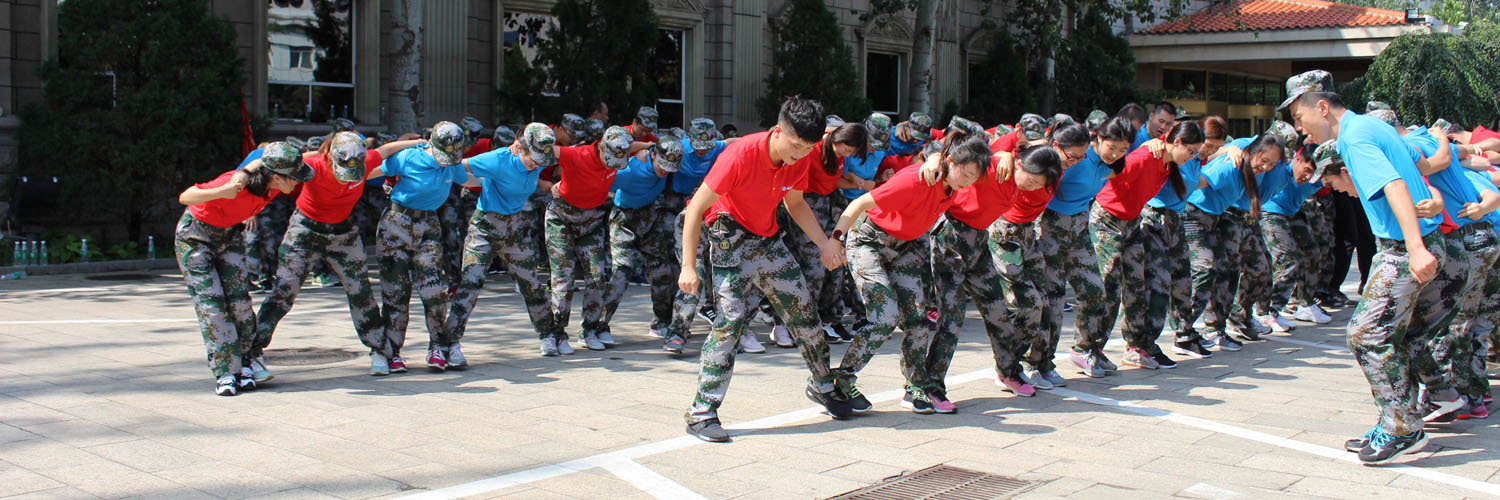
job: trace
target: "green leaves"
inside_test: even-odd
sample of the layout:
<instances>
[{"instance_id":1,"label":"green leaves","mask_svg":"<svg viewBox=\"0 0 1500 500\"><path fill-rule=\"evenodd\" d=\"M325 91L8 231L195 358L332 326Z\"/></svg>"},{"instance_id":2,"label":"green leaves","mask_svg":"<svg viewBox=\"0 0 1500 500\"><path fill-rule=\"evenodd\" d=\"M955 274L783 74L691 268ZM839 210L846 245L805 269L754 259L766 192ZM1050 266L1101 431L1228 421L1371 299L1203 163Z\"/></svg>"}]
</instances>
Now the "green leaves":
<instances>
[{"instance_id":1,"label":"green leaves","mask_svg":"<svg viewBox=\"0 0 1500 500\"><path fill-rule=\"evenodd\" d=\"M766 94L757 101L764 126L774 125L782 97L797 95L817 100L823 105L826 113L837 114L852 122L861 121L870 111L870 105L863 92L855 69L853 52L844 41L837 19L821 0L790 0L790 5L782 20L772 24L774 44L772 69L766 80ZM887 79L877 84L896 85L901 84L888 76L872 75L876 80Z\"/></svg>"},{"instance_id":2,"label":"green leaves","mask_svg":"<svg viewBox=\"0 0 1500 500\"><path fill-rule=\"evenodd\" d=\"M1497 113L1496 92L1500 90L1500 46L1494 25L1475 25L1464 37L1443 33L1430 34L1412 33L1397 38L1375 59L1364 76L1341 88L1345 102L1359 110L1368 100L1380 100L1390 103L1403 123L1429 124L1441 117L1467 126L1488 122Z\"/></svg>"}]
</instances>

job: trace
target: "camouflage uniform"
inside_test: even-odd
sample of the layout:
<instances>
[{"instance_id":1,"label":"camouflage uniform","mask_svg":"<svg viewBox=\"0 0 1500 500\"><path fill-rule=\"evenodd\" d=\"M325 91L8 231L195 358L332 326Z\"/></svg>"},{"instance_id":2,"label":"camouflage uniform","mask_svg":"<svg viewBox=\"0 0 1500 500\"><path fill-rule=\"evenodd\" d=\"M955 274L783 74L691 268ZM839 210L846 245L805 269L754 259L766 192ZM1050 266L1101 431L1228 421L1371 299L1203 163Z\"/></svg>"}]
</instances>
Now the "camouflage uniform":
<instances>
[{"instance_id":1,"label":"camouflage uniform","mask_svg":"<svg viewBox=\"0 0 1500 500\"><path fill-rule=\"evenodd\" d=\"M1122 336L1129 346L1144 349L1153 354L1158 348L1153 341L1160 331L1148 332L1146 319L1148 292L1141 287L1147 283L1144 250L1141 239L1139 219L1123 220L1110 213L1096 202L1090 210L1090 231L1103 285L1103 304L1106 310L1102 325L1112 330L1119 311L1123 310L1125 321L1122 327Z\"/></svg>"},{"instance_id":2,"label":"camouflage uniform","mask_svg":"<svg viewBox=\"0 0 1500 500\"><path fill-rule=\"evenodd\" d=\"M1042 295L1045 299L1043 319L1047 328L1047 348L1033 347L1027 357L1027 364L1042 372L1055 369L1053 361L1060 339L1066 286L1072 285L1078 304L1075 320L1075 350L1086 351L1102 349L1113 325L1106 326L1104 320L1105 314L1114 314L1104 305L1103 287L1089 234L1089 216L1087 212L1071 215L1063 215L1051 210L1045 210L1037 221L1038 249L1043 256L1045 278L1042 282Z\"/></svg>"},{"instance_id":3,"label":"camouflage uniform","mask_svg":"<svg viewBox=\"0 0 1500 500\"><path fill-rule=\"evenodd\" d=\"M476 209L478 195L461 185L454 185L450 190L449 197L437 211L441 222L443 247L443 266L450 286L456 286L461 278L460 267L469 220Z\"/></svg>"},{"instance_id":4,"label":"camouflage uniform","mask_svg":"<svg viewBox=\"0 0 1500 500\"><path fill-rule=\"evenodd\" d=\"M176 228L175 254L193 302L206 348L208 365L216 378L240 373L246 344L254 336L255 318L248 292L243 224L222 229L199 221L185 210Z\"/></svg>"},{"instance_id":5,"label":"camouflage uniform","mask_svg":"<svg viewBox=\"0 0 1500 500\"><path fill-rule=\"evenodd\" d=\"M388 358L394 355L390 346L380 309L376 304L367 274L367 261L363 241L352 219L336 224L327 224L307 218L299 210L292 215L287 233L280 247L275 289L262 305L258 313L256 336L247 356L252 359L259 356L268 345L279 322L290 310L313 261L322 261L341 280L348 298L351 317L359 340L373 352L378 352Z\"/></svg>"},{"instance_id":6,"label":"camouflage uniform","mask_svg":"<svg viewBox=\"0 0 1500 500\"><path fill-rule=\"evenodd\" d=\"M851 274L852 270L846 267L829 271L834 277L828 280L837 292L832 305L819 304L820 313L825 309L835 311L832 315L836 318L843 316L842 309L847 309L853 320L852 325L863 325L868 323L868 313L856 290ZM828 198L830 202L829 212L830 216L835 223L852 200L836 191Z\"/></svg>"},{"instance_id":7,"label":"camouflage uniform","mask_svg":"<svg viewBox=\"0 0 1500 500\"><path fill-rule=\"evenodd\" d=\"M1319 249L1312 246L1312 237L1305 218L1298 214L1290 216L1263 212L1260 219L1260 228L1265 237L1265 244L1272 258L1274 273L1272 290L1257 306L1264 311L1292 311L1298 306L1315 304L1312 292L1312 278L1315 274L1307 267L1310 257Z\"/></svg>"},{"instance_id":8,"label":"camouflage uniform","mask_svg":"<svg viewBox=\"0 0 1500 500\"><path fill-rule=\"evenodd\" d=\"M404 345L409 317L409 303L414 283L424 308L429 337L429 349L443 345L444 319L448 300L441 262L441 227L435 211L413 210L393 202L381 219L377 232L377 251L380 261L383 307L382 311L393 351L398 355Z\"/></svg>"},{"instance_id":9,"label":"camouflage uniform","mask_svg":"<svg viewBox=\"0 0 1500 500\"><path fill-rule=\"evenodd\" d=\"M526 223L521 230L530 232L531 237L529 241L537 255L548 256L547 241L545 227L545 217L553 198L551 192L547 190L538 192L531 195L522 211L526 216ZM550 268L548 258L543 258L539 264L538 271L547 272ZM551 182L556 179L541 179Z\"/></svg>"},{"instance_id":10,"label":"camouflage uniform","mask_svg":"<svg viewBox=\"0 0 1500 500\"><path fill-rule=\"evenodd\" d=\"M989 246L989 231L975 228L946 216L940 219L930 235L931 261L934 298L940 312L937 332L931 342L925 362L915 364L909 374L903 366L903 373L909 381L906 390L911 393L923 393L934 390L946 392L945 379L956 349L960 329L965 316L963 295L977 306L998 367L1011 365L1024 353L1009 348L1025 349L1025 344L1006 346L1000 340L1014 336L1006 302L1006 293ZM1046 338L1037 338L1032 344L1040 343Z\"/></svg>"},{"instance_id":11,"label":"camouflage uniform","mask_svg":"<svg viewBox=\"0 0 1500 500\"><path fill-rule=\"evenodd\" d=\"M461 341L469 318L476 304L491 263L498 255L519 287L530 319L540 339L556 334L551 307L547 300L546 289L538 277L537 268L541 265L542 256L535 251L531 233L526 229L530 222L529 214L523 210L512 214L476 211L471 217L463 250L463 266L458 291L447 316L441 345L448 346Z\"/></svg>"},{"instance_id":12,"label":"camouflage uniform","mask_svg":"<svg viewBox=\"0 0 1500 500\"><path fill-rule=\"evenodd\" d=\"M1265 271L1270 269L1270 257L1258 223L1250 216L1249 212L1230 208L1224 214L1232 222L1236 237L1230 247L1229 257L1231 266L1226 277L1229 281L1221 282L1226 294L1232 293L1233 301L1228 316L1229 320L1243 329L1249 329L1256 320L1255 314L1265 312L1255 310L1255 305L1262 302L1263 298L1271 292L1271 274Z\"/></svg>"},{"instance_id":13,"label":"camouflage uniform","mask_svg":"<svg viewBox=\"0 0 1500 500\"><path fill-rule=\"evenodd\" d=\"M758 290L771 300L779 316L786 319L788 329L796 342L811 373L809 384L815 390L825 393L834 390L834 376L829 368L827 344L818 328L816 315L804 280L791 254L778 237L765 237L749 232L724 213L708 228L707 244L716 250L709 257L720 310L720 315L702 349L697 396L684 418L690 423L716 418L731 379L736 351L757 301L752 303L750 290Z\"/></svg>"},{"instance_id":14,"label":"camouflage uniform","mask_svg":"<svg viewBox=\"0 0 1500 500\"><path fill-rule=\"evenodd\" d=\"M901 369L904 374L913 374L927 359L933 332L927 328L924 309L926 286L930 282L929 243L925 235L909 241L898 240L862 215L847 238L846 255L851 274L868 313L870 322L856 332L839 366L833 371L843 384L853 386L858 374L899 325L905 333L902 348ZM909 377L908 386L915 385Z\"/></svg>"},{"instance_id":15,"label":"camouflage uniform","mask_svg":"<svg viewBox=\"0 0 1500 500\"><path fill-rule=\"evenodd\" d=\"M1164 324L1170 324L1176 332L1184 333L1182 325L1190 325L1195 318L1187 317L1192 299L1192 280L1190 256L1182 224L1183 214L1172 210L1147 206L1143 208L1140 218L1140 235L1142 239L1143 256L1147 259L1145 270L1145 284L1147 292L1144 332L1152 344L1163 330Z\"/></svg>"},{"instance_id":16,"label":"camouflage uniform","mask_svg":"<svg viewBox=\"0 0 1500 500\"><path fill-rule=\"evenodd\" d=\"M279 196L272 200L254 217L255 229L244 232L246 265L249 272L249 279L256 281L272 279L277 273L277 248L288 228L288 221L295 206L295 200L287 196Z\"/></svg>"},{"instance_id":17,"label":"camouflage uniform","mask_svg":"<svg viewBox=\"0 0 1500 500\"><path fill-rule=\"evenodd\" d=\"M1047 276L1046 263L1037 240L1035 223L1014 224L1000 217L988 229L988 252L1000 278L1009 320L1003 322L1003 328L989 335L998 374L1015 379L1019 375L1021 368L1019 361L1030 349L1043 350L1056 346L1049 343L1048 327L1044 318L1044 299L1040 289Z\"/></svg>"},{"instance_id":18,"label":"camouflage uniform","mask_svg":"<svg viewBox=\"0 0 1500 500\"><path fill-rule=\"evenodd\" d=\"M663 335L666 339L679 338L685 340L689 337L692 323L703 301L707 300L710 305L717 303L717 298L714 275L709 264L710 255L715 250L708 245L708 226L700 223L700 237L698 245L696 268L700 281L699 294L686 294L679 291L675 294L672 320ZM672 252L678 264L676 269L680 272L682 264L680 250L682 246L682 233L684 214L679 209L674 225L674 239L676 251ZM664 192L657 202L677 207L674 198L685 195Z\"/></svg>"},{"instance_id":19,"label":"camouflage uniform","mask_svg":"<svg viewBox=\"0 0 1500 500\"><path fill-rule=\"evenodd\" d=\"M843 274L842 270L828 271L821 262L821 250L795 223L782 205L779 209L783 240L787 247L792 250L808 284L818 311L820 323L828 324L837 322L842 314L839 308L839 294L841 282L835 279ZM804 199L812 212L816 217L825 234L830 234L838 221L838 214L829 214L830 196L808 193L804 193Z\"/></svg>"},{"instance_id":20,"label":"camouflage uniform","mask_svg":"<svg viewBox=\"0 0 1500 500\"><path fill-rule=\"evenodd\" d=\"M650 289L653 314L652 329L662 329L671 324L677 275L673 273L681 268L672 267L674 250L671 246L674 239L669 237L671 218L666 218L655 202L637 209L614 206L609 216L610 261L613 268L605 301L605 325L609 323L625 293L632 268L639 266L644 270Z\"/></svg>"},{"instance_id":21,"label":"camouflage uniform","mask_svg":"<svg viewBox=\"0 0 1500 500\"><path fill-rule=\"evenodd\" d=\"M611 281L608 250L608 205L583 210L560 198L554 198L547 211L545 222L548 255L551 271L551 301L557 337L561 340L567 339L565 330L569 320L578 264L586 266L582 276L583 284L582 328L584 332L606 331L604 300L606 284Z\"/></svg>"},{"instance_id":22,"label":"camouflage uniform","mask_svg":"<svg viewBox=\"0 0 1500 500\"><path fill-rule=\"evenodd\" d=\"M1334 294L1338 290L1330 290L1327 285L1333 281L1333 275L1339 271L1333 268L1334 208L1331 195L1322 197L1310 197L1303 205L1299 213L1302 214L1309 229L1308 234L1309 239L1305 248L1305 258L1308 293L1317 301Z\"/></svg>"},{"instance_id":23,"label":"camouflage uniform","mask_svg":"<svg viewBox=\"0 0 1500 500\"><path fill-rule=\"evenodd\" d=\"M1487 367L1486 362L1495 338L1497 321L1500 321L1500 258L1487 269L1477 313L1470 320L1470 337L1475 342L1470 374L1477 375L1480 379L1471 379L1467 387L1472 391L1488 394L1488 380L1486 375Z\"/></svg>"},{"instance_id":24,"label":"camouflage uniform","mask_svg":"<svg viewBox=\"0 0 1500 500\"><path fill-rule=\"evenodd\" d=\"M1216 215L1205 212L1190 203L1185 207L1183 224L1186 243L1191 253L1192 302L1190 311L1173 313L1174 317L1188 318L1179 328L1179 337L1192 330L1192 321L1201 316L1204 322L1206 331L1216 334L1225 332L1229 306L1233 299L1233 289L1225 285L1229 274L1238 272L1230 261L1231 247L1238 245L1238 233L1235 223L1227 213Z\"/></svg>"},{"instance_id":25,"label":"camouflage uniform","mask_svg":"<svg viewBox=\"0 0 1500 500\"><path fill-rule=\"evenodd\" d=\"M1447 384L1431 384L1437 388L1452 387L1461 394L1476 399L1489 393L1489 384L1482 361L1475 364L1476 353L1478 322L1488 278L1500 253L1495 231L1488 222L1473 222L1450 233L1450 238L1458 238L1456 245L1464 249L1461 257L1467 259L1468 269L1465 289L1458 303L1458 311L1446 334L1437 336L1429 345L1432 361L1428 368L1436 371ZM1427 374L1423 379L1430 378L1435 374Z\"/></svg>"}]
</instances>

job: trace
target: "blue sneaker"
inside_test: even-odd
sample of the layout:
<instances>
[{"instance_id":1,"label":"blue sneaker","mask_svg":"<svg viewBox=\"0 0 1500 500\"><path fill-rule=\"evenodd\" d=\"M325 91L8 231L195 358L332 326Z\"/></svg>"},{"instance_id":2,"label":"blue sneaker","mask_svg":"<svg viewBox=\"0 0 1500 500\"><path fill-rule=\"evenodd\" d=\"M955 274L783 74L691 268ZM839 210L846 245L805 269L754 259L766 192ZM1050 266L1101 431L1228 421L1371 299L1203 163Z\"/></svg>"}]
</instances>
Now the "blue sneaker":
<instances>
[{"instance_id":1,"label":"blue sneaker","mask_svg":"<svg viewBox=\"0 0 1500 500\"><path fill-rule=\"evenodd\" d=\"M1383 465L1391 462L1401 455L1413 453L1421 450L1428 442L1428 438L1424 431L1420 430L1404 436L1394 436L1379 430L1359 453L1359 457L1362 463L1368 466Z\"/></svg>"},{"instance_id":2,"label":"blue sneaker","mask_svg":"<svg viewBox=\"0 0 1500 500\"><path fill-rule=\"evenodd\" d=\"M1365 434L1358 438L1347 440L1345 444L1346 451L1357 453L1366 446L1376 433L1380 432L1380 425L1377 424L1365 433Z\"/></svg>"}]
</instances>

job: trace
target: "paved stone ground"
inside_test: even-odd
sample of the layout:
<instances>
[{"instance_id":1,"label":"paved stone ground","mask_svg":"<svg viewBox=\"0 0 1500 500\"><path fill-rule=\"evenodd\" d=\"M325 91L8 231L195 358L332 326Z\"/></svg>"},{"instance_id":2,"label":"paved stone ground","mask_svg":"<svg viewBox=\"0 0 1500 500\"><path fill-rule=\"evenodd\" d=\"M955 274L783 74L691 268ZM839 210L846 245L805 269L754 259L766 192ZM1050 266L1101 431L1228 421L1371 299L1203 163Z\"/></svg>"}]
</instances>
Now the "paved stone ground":
<instances>
[{"instance_id":1,"label":"paved stone ground","mask_svg":"<svg viewBox=\"0 0 1500 500\"><path fill-rule=\"evenodd\" d=\"M1344 439L1363 433L1375 420L1367 384L1343 347L1342 328L1303 325L1289 335L1166 371L1122 370L1114 377L1090 380L1065 369L1070 386L1030 398L1013 397L992 384L991 357L971 311L952 373L951 394L960 408L956 415L915 415L899 407L895 341L863 372L862 386L877 402L874 411L841 423L816 414L802 394L806 372L794 349L742 356L722 417L741 432L731 444L705 444L684 435L681 416L694 391L697 356L671 357L645 331L649 310L641 288L632 288L613 331L623 344L608 351L542 359L513 287L502 277L486 292L465 341L472 369L430 374L416 358L410 374L370 378L363 355L320 366L288 366L267 355L277 378L261 390L230 399L213 395L199 334L180 276L165 274L149 279L104 282L66 275L0 282L0 498L172 497L381 498L419 494L484 498L825 498L940 463L1039 481L1023 498L1193 497L1480 498L1500 496L1500 440L1492 419L1463 421L1433 431L1431 444L1405 467L1366 468L1340 449ZM273 348L357 351L342 289L307 289L279 331ZM414 322L407 355L421 359L423 327ZM1123 352L1117 339L1107 350L1117 361ZM1335 326L1349 315L1335 312Z\"/></svg>"}]
</instances>

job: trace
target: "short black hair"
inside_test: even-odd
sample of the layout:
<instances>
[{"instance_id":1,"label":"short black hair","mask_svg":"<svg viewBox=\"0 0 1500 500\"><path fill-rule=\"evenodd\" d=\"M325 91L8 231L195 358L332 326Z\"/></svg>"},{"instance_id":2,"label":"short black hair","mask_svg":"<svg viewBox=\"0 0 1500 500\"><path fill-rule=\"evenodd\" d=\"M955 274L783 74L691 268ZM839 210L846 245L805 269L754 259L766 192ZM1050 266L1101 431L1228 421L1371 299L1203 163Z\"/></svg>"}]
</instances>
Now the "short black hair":
<instances>
[{"instance_id":1,"label":"short black hair","mask_svg":"<svg viewBox=\"0 0 1500 500\"><path fill-rule=\"evenodd\" d=\"M1334 92L1324 91L1305 92L1296 98L1295 102L1300 105L1309 106L1314 106L1320 100L1329 102L1329 104L1338 107L1346 107L1338 94Z\"/></svg>"},{"instance_id":2,"label":"short black hair","mask_svg":"<svg viewBox=\"0 0 1500 500\"><path fill-rule=\"evenodd\" d=\"M1149 118L1144 108L1138 104L1133 102L1125 105L1116 113L1116 116L1125 118L1137 122L1145 122Z\"/></svg>"},{"instance_id":3,"label":"short black hair","mask_svg":"<svg viewBox=\"0 0 1500 500\"><path fill-rule=\"evenodd\" d=\"M1153 109L1152 114L1163 113L1175 116L1177 109L1175 105L1165 101L1161 101L1156 104Z\"/></svg>"},{"instance_id":4,"label":"short black hair","mask_svg":"<svg viewBox=\"0 0 1500 500\"><path fill-rule=\"evenodd\" d=\"M821 105L817 101L796 96L790 96L783 101L778 116L778 124L790 129L799 138L810 143L819 141L823 135L826 124L825 114Z\"/></svg>"}]
</instances>

